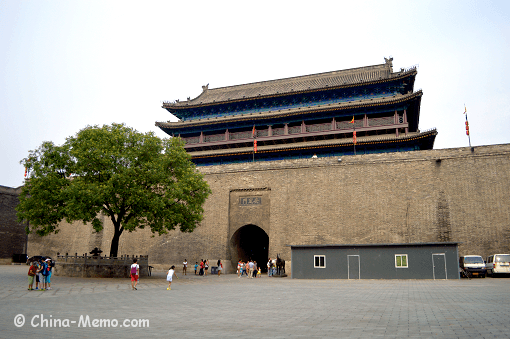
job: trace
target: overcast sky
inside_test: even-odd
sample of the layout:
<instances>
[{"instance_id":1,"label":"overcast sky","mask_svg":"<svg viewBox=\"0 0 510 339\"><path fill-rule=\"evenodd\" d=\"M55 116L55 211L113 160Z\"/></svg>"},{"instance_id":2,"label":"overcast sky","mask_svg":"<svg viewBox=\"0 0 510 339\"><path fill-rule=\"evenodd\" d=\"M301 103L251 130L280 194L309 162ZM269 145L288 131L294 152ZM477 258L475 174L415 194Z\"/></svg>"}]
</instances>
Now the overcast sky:
<instances>
[{"instance_id":1,"label":"overcast sky","mask_svg":"<svg viewBox=\"0 0 510 339\"><path fill-rule=\"evenodd\" d=\"M259 1L255 2L193 1L34 1L0 0L0 185L17 187L23 184L24 168L18 162L47 140L58 144L88 125L99 125L123 122L142 132L153 131L162 138L167 135L154 126L156 121L177 120L161 107L162 102L196 97L202 90L201 86L209 83L211 88L325 72L384 63L384 57L393 56L394 70L419 65L415 88L423 90L419 130L438 128L435 149L469 146L464 125L464 103L467 107L472 145L510 143L510 102L507 85L510 78L510 1Z\"/></svg>"}]
</instances>

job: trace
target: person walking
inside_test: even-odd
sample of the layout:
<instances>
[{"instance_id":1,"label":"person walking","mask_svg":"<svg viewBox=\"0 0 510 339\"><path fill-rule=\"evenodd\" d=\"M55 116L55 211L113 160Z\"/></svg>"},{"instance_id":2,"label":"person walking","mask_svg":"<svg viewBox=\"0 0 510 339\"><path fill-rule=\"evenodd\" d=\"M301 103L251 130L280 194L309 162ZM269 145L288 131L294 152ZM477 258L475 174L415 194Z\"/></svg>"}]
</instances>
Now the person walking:
<instances>
[{"instance_id":1,"label":"person walking","mask_svg":"<svg viewBox=\"0 0 510 339\"><path fill-rule=\"evenodd\" d=\"M223 266L220 259L219 259L217 263L218 269L218 276L222 275L221 274L221 272L223 268Z\"/></svg>"},{"instance_id":2,"label":"person walking","mask_svg":"<svg viewBox=\"0 0 510 339\"><path fill-rule=\"evenodd\" d=\"M168 284L167 290L171 290L171 285L173 276L175 275L175 276L178 280L178 277L175 272L175 267L176 266L172 265L169 270L167 274L167 278Z\"/></svg>"},{"instance_id":3,"label":"person walking","mask_svg":"<svg viewBox=\"0 0 510 339\"><path fill-rule=\"evenodd\" d=\"M197 270L199 266L197 261L194 266L194 272L196 276L197 274Z\"/></svg>"},{"instance_id":4,"label":"person walking","mask_svg":"<svg viewBox=\"0 0 510 339\"><path fill-rule=\"evenodd\" d=\"M268 273L268 277L271 277L272 275L272 262L270 257L267 263Z\"/></svg>"},{"instance_id":5,"label":"person walking","mask_svg":"<svg viewBox=\"0 0 510 339\"><path fill-rule=\"evenodd\" d=\"M132 288L133 290L137 290L136 286L137 286L139 275L139 266L137 263L137 258L133 259L133 263L131 266L130 272L131 278L131 282Z\"/></svg>"},{"instance_id":6,"label":"person walking","mask_svg":"<svg viewBox=\"0 0 510 339\"><path fill-rule=\"evenodd\" d=\"M188 264L187 259L184 259L183 266L183 275L187 275L187 268Z\"/></svg>"},{"instance_id":7,"label":"person walking","mask_svg":"<svg viewBox=\"0 0 510 339\"><path fill-rule=\"evenodd\" d=\"M209 266L209 262L208 258L205 262L204 268L205 270L205 276L207 276Z\"/></svg>"}]
</instances>

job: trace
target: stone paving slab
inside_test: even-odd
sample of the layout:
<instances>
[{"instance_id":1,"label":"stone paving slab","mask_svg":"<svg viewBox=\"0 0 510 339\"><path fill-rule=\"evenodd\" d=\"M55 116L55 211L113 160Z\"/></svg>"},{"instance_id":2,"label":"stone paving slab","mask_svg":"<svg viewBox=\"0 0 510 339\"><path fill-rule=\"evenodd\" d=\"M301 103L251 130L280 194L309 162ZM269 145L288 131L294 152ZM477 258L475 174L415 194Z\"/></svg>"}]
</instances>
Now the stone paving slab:
<instances>
[{"instance_id":1,"label":"stone paving slab","mask_svg":"<svg viewBox=\"0 0 510 339\"><path fill-rule=\"evenodd\" d=\"M285 278L263 278L250 279L229 275L201 277L190 275L173 280L171 292L166 290L167 283L163 272L157 272L151 277L141 277L138 291L132 291L129 279L108 279L52 277L52 291L27 291L27 266L0 266L0 330L0 338L26 338L31 337L54 338L137 338L144 336L175 338L510 338L510 279L496 278L449 281L415 280L304 280ZM47 320L76 321L68 327L32 327L31 322L38 326L42 318ZM92 327L92 319L118 320L118 327ZM137 328L123 326L126 319L133 325L140 319L149 319L149 326ZM24 327L14 326L14 318L21 313L25 319ZM88 317L91 321L90 327L78 326L79 320Z\"/></svg>"}]
</instances>

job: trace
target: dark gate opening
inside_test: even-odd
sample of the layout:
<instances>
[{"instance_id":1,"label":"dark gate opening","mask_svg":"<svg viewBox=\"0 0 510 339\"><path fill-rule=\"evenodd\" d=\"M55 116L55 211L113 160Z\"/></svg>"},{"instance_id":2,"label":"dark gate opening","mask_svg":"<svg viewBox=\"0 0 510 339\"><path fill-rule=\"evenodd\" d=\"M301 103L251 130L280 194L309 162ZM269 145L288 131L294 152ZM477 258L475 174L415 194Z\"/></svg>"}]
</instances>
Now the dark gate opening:
<instances>
[{"instance_id":1,"label":"dark gate opening","mask_svg":"<svg viewBox=\"0 0 510 339\"><path fill-rule=\"evenodd\" d=\"M231 242L232 250L232 264L237 266L237 261L242 260L245 262L249 260L255 260L264 273L267 271L267 267L269 238L265 231L259 227L254 225L246 225L237 230L232 237Z\"/></svg>"}]
</instances>

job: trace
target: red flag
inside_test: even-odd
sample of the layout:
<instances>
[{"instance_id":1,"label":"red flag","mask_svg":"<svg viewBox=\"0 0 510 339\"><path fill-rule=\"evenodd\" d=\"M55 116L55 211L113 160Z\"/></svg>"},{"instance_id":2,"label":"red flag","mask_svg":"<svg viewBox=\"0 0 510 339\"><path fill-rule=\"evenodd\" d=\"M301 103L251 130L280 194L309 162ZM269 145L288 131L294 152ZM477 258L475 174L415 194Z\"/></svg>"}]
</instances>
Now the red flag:
<instances>
[{"instance_id":1,"label":"red flag","mask_svg":"<svg viewBox=\"0 0 510 339\"><path fill-rule=\"evenodd\" d=\"M27 177L27 167L25 167L25 170L24 177Z\"/></svg>"},{"instance_id":2,"label":"red flag","mask_svg":"<svg viewBox=\"0 0 510 339\"><path fill-rule=\"evenodd\" d=\"M254 146L254 153L258 152L257 151L257 142L255 139L253 144Z\"/></svg>"},{"instance_id":3,"label":"red flag","mask_svg":"<svg viewBox=\"0 0 510 339\"><path fill-rule=\"evenodd\" d=\"M252 131L252 137L255 138L256 132L255 126L254 124Z\"/></svg>"},{"instance_id":4,"label":"red flag","mask_svg":"<svg viewBox=\"0 0 510 339\"><path fill-rule=\"evenodd\" d=\"M354 131L353 134L353 142L355 145L357 141L356 136L356 131Z\"/></svg>"},{"instance_id":5,"label":"red flag","mask_svg":"<svg viewBox=\"0 0 510 339\"><path fill-rule=\"evenodd\" d=\"M352 119L349 123L355 124L354 123L354 115Z\"/></svg>"}]
</instances>

